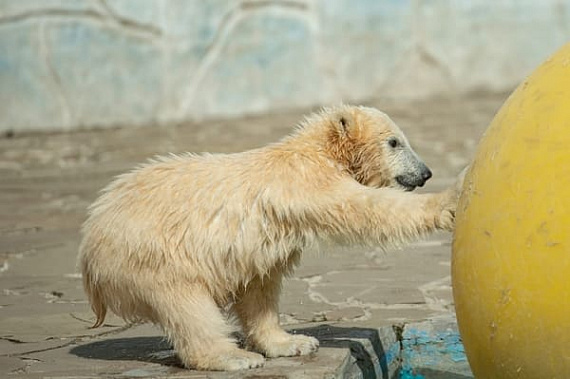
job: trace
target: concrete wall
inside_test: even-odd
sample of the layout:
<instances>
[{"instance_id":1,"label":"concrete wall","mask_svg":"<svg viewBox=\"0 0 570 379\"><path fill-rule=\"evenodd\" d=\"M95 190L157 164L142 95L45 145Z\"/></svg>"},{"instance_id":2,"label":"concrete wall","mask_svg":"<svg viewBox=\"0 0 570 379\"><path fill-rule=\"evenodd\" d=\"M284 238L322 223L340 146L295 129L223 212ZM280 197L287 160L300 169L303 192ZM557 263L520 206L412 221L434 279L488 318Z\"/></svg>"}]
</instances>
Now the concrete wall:
<instances>
[{"instance_id":1,"label":"concrete wall","mask_svg":"<svg viewBox=\"0 0 570 379\"><path fill-rule=\"evenodd\" d=\"M373 97L419 97L445 93L453 94L476 90L508 90L518 83L529 71L570 38L570 0L198 0L0 0L0 131L67 129L82 127L161 123L209 117L225 117L340 101L357 101Z\"/></svg>"}]
</instances>

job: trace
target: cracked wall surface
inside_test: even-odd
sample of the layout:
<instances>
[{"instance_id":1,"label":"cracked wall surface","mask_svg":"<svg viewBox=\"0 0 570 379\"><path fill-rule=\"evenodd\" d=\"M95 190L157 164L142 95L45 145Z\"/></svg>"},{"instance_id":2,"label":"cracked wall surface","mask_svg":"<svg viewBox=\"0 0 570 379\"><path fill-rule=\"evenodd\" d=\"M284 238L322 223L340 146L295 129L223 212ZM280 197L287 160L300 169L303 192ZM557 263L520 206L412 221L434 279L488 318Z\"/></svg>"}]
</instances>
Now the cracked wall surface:
<instances>
[{"instance_id":1,"label":"cracked wall surface","mask_svg":"<svg viewBox=\"0 0 570 379\"><path fill-rule=\"evenodd\" d=\"M570 38L570 0L513 1L323 0L216 0L194 1L168 0L0 0L0 131L45 130L93 127L163 124L186 120L226 117L343 101L360 101L376 97L410 98L484 90L503 91L513 87L540 62Z\"/></svg>"}]
</instances>

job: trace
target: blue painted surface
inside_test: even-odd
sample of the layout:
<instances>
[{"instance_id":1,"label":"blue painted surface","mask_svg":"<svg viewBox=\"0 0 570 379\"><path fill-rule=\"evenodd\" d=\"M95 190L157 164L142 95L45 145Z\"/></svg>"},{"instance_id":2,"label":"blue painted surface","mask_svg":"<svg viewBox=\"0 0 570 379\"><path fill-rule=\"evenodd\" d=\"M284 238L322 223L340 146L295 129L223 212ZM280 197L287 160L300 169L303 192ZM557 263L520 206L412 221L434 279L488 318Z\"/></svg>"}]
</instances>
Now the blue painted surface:
<instances>
[{"instance_id":1,"label":"blue painted surface","mask_svg":"<svg viewBox=\"0 0 570 379\"><path fill-rule=\"evenodd\" d=\"M450 372L459 373L470 376L470 372L461 338L458 332L455 324L451 324L443 329L439 328L430 328L430 323L421 325L419 328L413 327L408 327L404 330L402 345L402 364L400 375L401 379L422 379L425 377L421 373L421 368L427 368L443 372Z\"/></svg>"},{"instance_id":2,"label":"blue painted surface","mask_svg":"<svg viewBox=\"0 0 570 379\"><path fill-rule=\"evenodd\" d=\"M402 368L400 372L400 379L423 379L425 378L423 375L419 374L414 374L412 369L410 368Z\"/></svg>"},{"instance_id":3,"label":"blue painted surface","mask_svg":"<svg viewBox=\"0 0 570 379\"><path fill-rule=\"evenodd\" d=\"M390 347L385 353L386 361L388 365L392 364L395 360L400 358L400 345L399 343L395 343L390 346Z\"/></svg>"},{"instance_id":4,"label":"blue painted surface","mask_svg":"<svg viewBox=\"0 0 570 379\"><path fill-rule=\"evenodd\" d=\"M440 359L442 354L446 355L455 362L459 362L467 360L460 336L456 331L450 330L432 335L424 331L412 329L408 331L407 338L403 340L404 350L411 355L420 355L423 361L429 362L435 362Z\"/></svg>"}]
</instances>

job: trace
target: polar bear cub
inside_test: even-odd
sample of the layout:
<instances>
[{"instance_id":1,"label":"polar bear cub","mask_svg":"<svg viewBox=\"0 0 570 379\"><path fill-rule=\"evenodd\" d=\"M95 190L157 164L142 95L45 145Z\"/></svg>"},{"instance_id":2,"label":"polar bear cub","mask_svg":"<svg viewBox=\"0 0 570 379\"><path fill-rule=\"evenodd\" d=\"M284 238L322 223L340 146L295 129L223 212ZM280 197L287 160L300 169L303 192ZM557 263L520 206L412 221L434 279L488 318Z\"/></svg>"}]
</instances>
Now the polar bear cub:
<instances>
[{"instance_id":1,"label":"polar bear cub","mask_svg":"<svg viewBox=\"0 0 570 379\"><path fill-rule=\"evenodd\" d=\"M459 189L462 181L441 193L417 194L410 192L426 182L433 175L412 149L403 133L387 115L373 108L343 105L324 110L305 119L292 134L271 145L235 154L182 154L157 158L115 179L91 206L84 226L79 258L85 289L97 319L95 326L103 324L107 309L129 321L150 321L163 328L185 367L207 370L237 370L262 366L266 357L304 355L317 350L319 343L314 337L288 334L279 325L278 304L282 279L295 268L304 249L320 241L348 244L371 244L383 247L397 246L437 230L452 230ZM221 309L228 310L240 321L249 350L241 349L231 337L232 329Z\"/></svg>"}]
</instances>

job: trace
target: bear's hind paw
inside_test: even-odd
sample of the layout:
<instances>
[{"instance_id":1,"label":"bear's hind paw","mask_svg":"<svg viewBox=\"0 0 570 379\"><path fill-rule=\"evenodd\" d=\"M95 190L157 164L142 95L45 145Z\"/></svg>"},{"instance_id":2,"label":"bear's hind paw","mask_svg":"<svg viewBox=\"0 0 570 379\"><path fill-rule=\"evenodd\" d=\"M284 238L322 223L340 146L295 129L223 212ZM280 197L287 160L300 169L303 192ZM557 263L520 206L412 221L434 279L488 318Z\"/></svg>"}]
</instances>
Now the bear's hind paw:
<instances>
[{"instance_id":1,"label":"bear's hind paw","mask_svg":"<svg viewBox=\"0 0 570 379\"><path fill-rule=\"evenodd\" d=\"M217 354L210 359L206 358L202 358L195 367L202 370L223 371L235 371L263 367L265 362L265 358L262 355L236 348L236 349L230 351Z\"/></svg>"}]
</instances>

